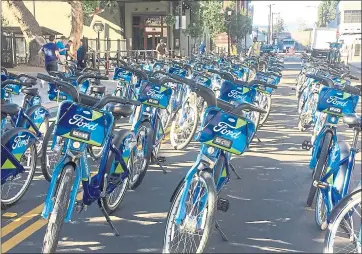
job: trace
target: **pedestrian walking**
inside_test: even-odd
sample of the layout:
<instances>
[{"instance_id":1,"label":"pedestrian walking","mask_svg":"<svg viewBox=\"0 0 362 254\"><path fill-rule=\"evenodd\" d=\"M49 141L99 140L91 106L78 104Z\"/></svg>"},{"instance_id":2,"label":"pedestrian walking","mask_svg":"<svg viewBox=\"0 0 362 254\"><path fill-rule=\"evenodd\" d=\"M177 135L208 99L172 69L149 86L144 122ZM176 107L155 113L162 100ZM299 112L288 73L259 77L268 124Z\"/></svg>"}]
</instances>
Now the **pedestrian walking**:
<instances>
[{"instance_id":1,"label":"pedestrian walking","mask_svg":"<svg viewBox=\"0 0 362 254\"><path fill-rule=\"evenodd\" d=\"M78 67L80 69L84 69L86 66L86 61L85 63L86 57L86 51L83 45L83 40L80 41L80 46L77 51L77 55Z\"/></svg>"},{"instance_id":2,"label":"pedestrian walking","mask_svg":"<svg viewBox=\"0 0 362 254\"><path fill-rule=\"evenodd\" d=\"M167 46L163 39L162 38L156 47L157 57L158 60L164 59L166 54Z\"/></svg>"},{"instance_id":3,"label":"pedestrian walking","mask_svg":"<svg viewBox=\"0 0 362 254\"><path fill-rule=\"evenodd\" d=\"M59 50L55 42L55 37L54 35L50 35L49 38L49 42L43 45L40 50L39 53L43 52L45 56L45 68L48 73L51 71L56 71L58 70L58 66L57 62L59 57Z\"/></svg>"},{"instance_id":4,"label":"pedestrian walking","mask_svg":"<svg viewBox=\"0 0 362 254\"><path fill-rule=\"evenodd\" d=\"M248 53L249 58L251 56L259 55L260 53L260 44L257 40L257 37L254 37L253 39L253 43L250 47Z\"/></svg>"},{"instance_id":5,"label":"pedestrian walking","mask_svg":"<svg viewBox=\"0 0 362 254\"><path fill-rule=\"evenodd\" d=\"M59 60L60 64L58 66L58 71L60 71L64 72L65 70L64 66L66 58L66 53L69 49L70 48L66 48L66 43L67 43L65 35L64 37L63 35L60 39L56 44L59 50Z\"/></svg>"}]
</instances>

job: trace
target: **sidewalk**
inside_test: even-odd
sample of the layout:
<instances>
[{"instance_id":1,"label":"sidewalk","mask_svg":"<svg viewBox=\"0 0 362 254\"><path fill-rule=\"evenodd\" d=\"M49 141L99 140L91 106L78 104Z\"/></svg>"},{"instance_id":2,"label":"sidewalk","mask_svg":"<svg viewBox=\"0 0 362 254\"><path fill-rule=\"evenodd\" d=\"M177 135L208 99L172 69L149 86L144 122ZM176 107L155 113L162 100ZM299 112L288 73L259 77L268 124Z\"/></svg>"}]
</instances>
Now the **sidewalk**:
<instances>
[{"instance_id":1,"label":"sidewalk","mask_svg":"<svg viewBox=\"0 0 362 254\"><path fill-rule=\"evenodd\" d=\"M13 68L8 68L6 69L10 72L19 73L28 73L26 74L35 73L46 73L46 72L45 68L39 67L35 67L24 65L20 65Z\"/></svg>"}]
</instances>

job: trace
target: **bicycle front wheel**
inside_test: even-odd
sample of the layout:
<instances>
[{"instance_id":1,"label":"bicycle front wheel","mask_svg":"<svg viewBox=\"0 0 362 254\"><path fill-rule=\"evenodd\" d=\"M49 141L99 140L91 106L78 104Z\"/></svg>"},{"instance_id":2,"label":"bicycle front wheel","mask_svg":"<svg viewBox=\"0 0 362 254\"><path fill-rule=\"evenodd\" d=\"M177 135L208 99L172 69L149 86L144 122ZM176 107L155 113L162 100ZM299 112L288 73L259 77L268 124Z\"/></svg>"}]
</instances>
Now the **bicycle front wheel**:
<instances>
[{"instance_id":1,"label":"bicycle front wheel","mask_svg":"<svg viewBox=\"0 0 362 254\"><path fill-rule=\"evenodd\" d=\"M340 202L333 210L331 216L331 220L326 232L324 244L324 253L361 253L362 240L361 217L361 190L359 190L351 193L342 200Z\"/></svg>"},{"instance_id":2,"label":"bicycle front wheel","mask_svg":"<svg viewBox=\"0 0 362 254\"><path fill-rule=\"evenodd\" d=\"M74 166L68 165L63 168L63 171L58 183L57 191L55 195L54 207L47 224L47 229L44 237L42 253L55 253L57 247L61 229L67 212L73 180L74 170Z\"/></svg>"},{"instance_id":3,"label":"bicycle front wheel","mask_svg":"<svg viewBox=\"0 0 362 254\"><path fill-rule=\"evenodd\" d=\"M214 181L212 176L208 171L203 171L196 175L195 175L188 190L185 190L185 185L181 186L173 201L168 215L164 239L163 253L202 253L205 251L215 223L215 214L217 198L217 194ZM177 213L181 205L185 211L185 215L180 224L176 223ZM187 191L187 195L185 203L181 204L181 198L184 191Z\"/></svg>"}]
</instances>

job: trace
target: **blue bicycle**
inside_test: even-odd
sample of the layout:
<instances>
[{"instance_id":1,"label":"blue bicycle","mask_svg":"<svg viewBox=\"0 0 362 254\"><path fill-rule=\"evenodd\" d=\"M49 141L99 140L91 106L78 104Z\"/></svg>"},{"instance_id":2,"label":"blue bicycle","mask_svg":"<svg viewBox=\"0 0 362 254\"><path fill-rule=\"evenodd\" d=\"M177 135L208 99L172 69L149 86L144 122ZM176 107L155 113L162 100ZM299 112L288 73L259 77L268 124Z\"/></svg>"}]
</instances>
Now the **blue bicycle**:
<instances>
[{"instance_id":1,"label":"blue bicycle","mask_svg":"<svg viewBox=\"0 0 362 254\"><path fill-rule=\"evenodd\" d=\"M70 222L74 207L80 212L85 207L96 201L107 221L115 233L119 235L108 215L117 209L126 193L130 170L133 160L135 141L135 137L133 133L125 130L117 132L113 132L115 125L114 117L127 117L132 113L134 105L141 105L136 101L132 101L112 96L106 96L101 99L78 93L73 85L50 76L38 74L38 78L54 84L58 89L71 97L73 101L65 100L59 106L54 134L56 136L65 138L64 152L54 170L45 201L42 217L49 220L44 238L42 253L55 253L63 223ZM88 145L104 148L97 174L91 176L87 162L87 149ZM75 201L81 181L83 189L83 198L79 201ZM114 103L109 107L105 108L109 103Z\"/></svg>"},{"instance_id":2,"label":"blue bicycle","mask_svg":"<svg viewBox=\"0 0 362 254\"><path fill-rule=\"evenodd\" d=\"M318 124L315 128L320 129L312 145L307 142L303 142L303 148L308 149L313 148L312 153L312 158L310 162L310 167L313 171L313 179L308 196L307 203L309 207L313 205L315 198L315 194L319 188L316 200L316 223L323 229L327 227L326 215L330 213L334 205L338 203L348 192L350 177L353 168L358 134L355 138L352 149L344 142L338 143L336 125L341 117L347 114L354 113L360 96L360 89L346 84L343 88L335 86L333 80L327 78L319 77L318 81L325 85L320 91L316 110L322 114L318 115L319 119ZM320 120L323 116L324 120Z\"/></svg>"},{"instance_id":3,"label":"blue bicycle","mask_svg":"<svg viewBox=\"0 0 362 254\"><path fill-rule=\"evenodd\" d=\"M176 75L169 74L170 77L184 84L188 84L192 91L205 100L208 106L206 109L201 131L198 136L198 140L203 144L198 157L195 163L184 178L180 181L171 198L172 204L168 214L165 232L163 251L165 253L201 253L205 250L214 225L219 230L224 240L227 239L221 230L218 223L215 220L215 213L216 209L226 211L229 205L228 201L223 199L218 198L218 194L226 183L230 180L230 170L235 171L233 167L230 163L231 154L241 155L251 142L251 138L256 129L255 124L243 115L245 110L264 112L265 111L249 103L245 103L235 106L225 101L216 98L212 90L204 85L195 83L194 81L182 78ZM194 244L190 244L181 239L190 239ZM191 239L193 237L197 239Z\"/></svg>"}]
</instances>

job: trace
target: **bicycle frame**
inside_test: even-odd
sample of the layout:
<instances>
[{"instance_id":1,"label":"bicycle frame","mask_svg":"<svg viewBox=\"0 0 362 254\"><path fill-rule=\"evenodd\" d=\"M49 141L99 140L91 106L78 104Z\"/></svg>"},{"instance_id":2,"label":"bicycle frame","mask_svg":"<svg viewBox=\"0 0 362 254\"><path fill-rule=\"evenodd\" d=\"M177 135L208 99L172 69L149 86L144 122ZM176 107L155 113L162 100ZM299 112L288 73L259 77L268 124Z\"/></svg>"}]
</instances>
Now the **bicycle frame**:
<instances>
[{"instance_id":1,"label":"bicycle frame","mask_svg":"<svg viewBox=\"0 0 362 254\"><path fill-rule=\"evenodd\" d=\"M100 198L102 193L110 193L117 187L111 183L107 184L107 189L103 191L105 179L104 180L109 151L115 153L115 160L112 165L114 171L116 163L119 162L124 171L120 174L117 180L123 180L129 175L129 170L125 161L128 160L127 156L118 148L112 143L113 136L111 135L106 140L104 146L104 151L97 174L91 177L87 161L87 144L82 143L79 148L75 149L73 145L75 141L71 140L66 140L66 151L55 168L52 177L50 185L48 190L42 215L43 218L47 219L52 211L54 204L52 197L54 196L57 186L57 180L60 176L65 165L70 164L74 165L75 175L75 180L73 185L68 208L67 213L65 218L65 222L70 222L76 200L76 198L80 184L82 181L83 192L83 196L82 200L84 205L89 205Z\"/></svg>"},{"instance_id":2,"label":"bicycle frame","mask_svg":"<svg viewBox=\"0 0 362 254\"><path fill-rule=\"evenodd\" d=\"M199 171L212 169L213 175L218 170L222 170L215 182L216 186L216 191L220 192L225 184L230 180L230 176L229 161L231 157L231 154L223 151L222 149L215 148L211 154L207 151L210 146L204 144L201 146L201 150L193 166L187 173L185 177L184 182L185 187L180 200L180 205L178 209L175 221L177 225L181 224L186 215L186 210L185 203L187 196L187 192L192 182L194 175ZM207 196L205 195L201 205L200 210L202 210L204 205L206 204ZM217 164L219 168L214 169ZM214 177L215 180L215 174Z\"/></svg>"}]
</instances>

